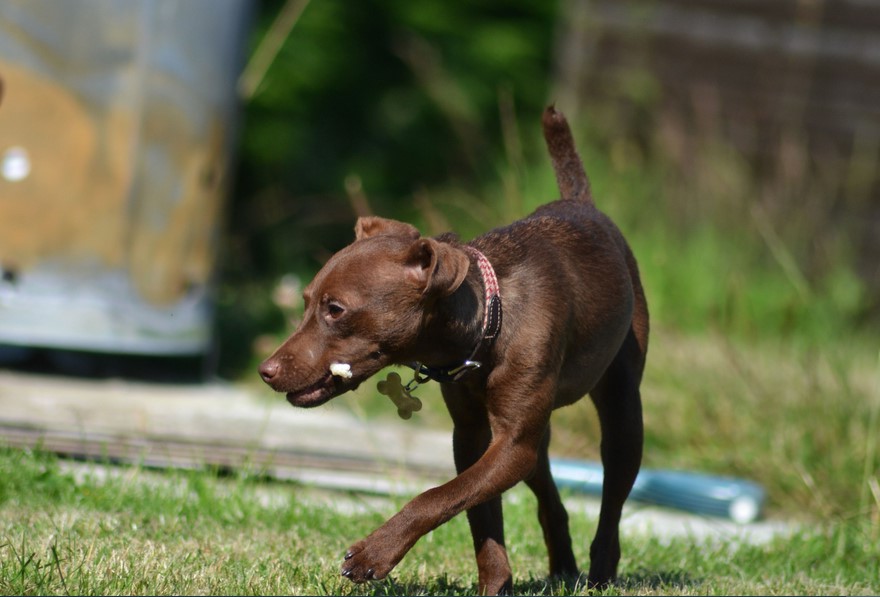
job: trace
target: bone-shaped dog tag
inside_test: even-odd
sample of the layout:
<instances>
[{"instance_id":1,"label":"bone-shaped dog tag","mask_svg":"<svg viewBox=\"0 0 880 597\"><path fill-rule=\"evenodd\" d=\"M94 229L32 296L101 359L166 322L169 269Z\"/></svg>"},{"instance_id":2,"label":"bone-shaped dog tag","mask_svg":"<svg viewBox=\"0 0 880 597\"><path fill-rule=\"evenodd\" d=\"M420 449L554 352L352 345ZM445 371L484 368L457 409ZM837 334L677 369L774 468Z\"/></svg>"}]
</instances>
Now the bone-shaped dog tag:
<instances>
[{"instance_id":1,"label":"bone-shaped dog tag","mask_svg":"<svg viewBox=\"0 0 880 597\"><path fill-rule=\"evenodd\" d=\"M403 385L400 376L396 373L390 372L385 381L378 382L377 389L381 394L388 396L397 407L399 416L403 419L410 419L413 412L421 410L422 406L422 402L411 394Z\"/></svg>"}]
</instances>

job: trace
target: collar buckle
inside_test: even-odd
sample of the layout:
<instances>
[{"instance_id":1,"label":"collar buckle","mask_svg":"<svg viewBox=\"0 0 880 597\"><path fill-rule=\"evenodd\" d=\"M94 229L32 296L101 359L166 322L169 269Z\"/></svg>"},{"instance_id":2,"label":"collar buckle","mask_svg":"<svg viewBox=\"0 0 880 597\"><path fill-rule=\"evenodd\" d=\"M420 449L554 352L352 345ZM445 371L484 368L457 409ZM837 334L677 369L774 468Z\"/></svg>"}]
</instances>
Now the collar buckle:
<instances>
[{"instance_id":1,"label":"collar buckle","mask_svg":"<svg viewBox=\"0 0 880 597\"><path fill-rule=\"evenodd\" d=\"M463 375L469 371L476 369L482 366L482 362L468 359L461 364L453 367L437 368L439 367L430 367L418 362L409 363L407 366L413 369L415 373L413 378L406 387L411 390L419 385L431 380L443 383L449 383L458 381Z\"/></svg>"}]
</instances>

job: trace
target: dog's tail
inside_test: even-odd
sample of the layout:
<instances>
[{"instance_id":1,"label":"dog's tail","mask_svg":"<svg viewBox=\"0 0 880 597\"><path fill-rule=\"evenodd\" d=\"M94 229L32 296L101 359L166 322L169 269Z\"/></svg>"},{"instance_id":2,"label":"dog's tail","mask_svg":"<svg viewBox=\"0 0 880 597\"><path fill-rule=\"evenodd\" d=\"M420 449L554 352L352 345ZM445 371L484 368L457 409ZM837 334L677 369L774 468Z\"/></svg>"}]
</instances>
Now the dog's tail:
<instances>
[{"instance_id":1,"label":"dog's tail","mask_svg":"<svg viewBox=\"0 0 880 597\"><path fill-rule=\"evenodd\" d=\"M544 112L542 120L544 135L553 165L559 189L563 199L581 200L589 203L593 202L588 178L581 159L577 152L570 128L564 115L551 104Z\"/></svg>"}]
</instances>

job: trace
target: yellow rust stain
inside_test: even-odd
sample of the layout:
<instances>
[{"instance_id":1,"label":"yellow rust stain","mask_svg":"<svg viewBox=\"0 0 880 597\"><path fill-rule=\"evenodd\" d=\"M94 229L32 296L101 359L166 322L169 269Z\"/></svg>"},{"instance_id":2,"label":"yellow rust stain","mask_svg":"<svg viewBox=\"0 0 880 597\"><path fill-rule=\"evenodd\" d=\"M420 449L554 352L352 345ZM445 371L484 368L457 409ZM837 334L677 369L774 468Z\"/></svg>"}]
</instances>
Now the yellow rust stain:
<instances>
[{"instance_id":1,"label":"yellow rust stain","mask_svg":"<svg viewBox=\"0 0 880 597\"><path fill-rule=\"evenodd\" d=\"M163 149L166 163L174 169L174 175L163 184L141 189L147 194L139 198L132 225L129 265L132 280L139 293L154 304L169 305L182 298L190 288L202 286L208 282L214 265L215 240L221 203L221 193L225 179L224 145L226 126L214 120L206 140L189 124L178 110L171 106L165 106L152 112L145 121L143 133L145 141L168 140Z\"/></svg>"},{"instance_id":2,"label":"yellow rust stain","mask_svg":"<svg viewBox=\"0 0 880 597\"><path fill-rule=\"evenodd\" d=\"M4 80L4 94L0 117L0 157L13 147L19 147L27 152L31 166L30 174L22 180L10 181L0 175L0 262L10 262L24 268L44 259L70 259L85 258L115 266L122 262L121 243L126 193L130 179L130 164L120 157L129 154L127 146L133 124L131 117L121 112L110 114L104 125L69 90L37 73L0 60L0 71Z\"/></svg>"},{"instance_id":3,"label":"yellow rust stain","mask_svg":"<svg viewBox=\"0 0 880 597\"><path fill-rule=\"evenodd\" d=\"M160 93L152 93L144 112L139 114L125 97L108 98L102 107L89 106L63 86L39 74L0 59L0 75L3 79L3 102L0 108L0 157L11 147L22 147L30 158L31 172L24 180L10 181L0 176L0 263L25 269L43 260L76 262L82 260L112 268L127 268L133 285L145 300L160 307L180 300L189 289L206 284L213 269L217 228L225 177L226 123L214 118L207 131L197 131L181 109L170 102L162 102ZM169 82L160 78L152 82L161 87Z\"/></svg>"}]
</instances>

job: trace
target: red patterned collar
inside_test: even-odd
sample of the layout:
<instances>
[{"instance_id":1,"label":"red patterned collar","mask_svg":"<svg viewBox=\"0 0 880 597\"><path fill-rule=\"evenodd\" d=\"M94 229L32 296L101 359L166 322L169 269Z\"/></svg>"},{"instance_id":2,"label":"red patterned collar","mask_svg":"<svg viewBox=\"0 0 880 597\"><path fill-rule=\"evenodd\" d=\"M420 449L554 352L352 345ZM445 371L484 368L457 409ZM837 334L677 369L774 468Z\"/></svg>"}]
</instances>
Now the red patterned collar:
<instances>
[{"instance_id":1,"label":"red patterned collar","mask_svg":"<svg viewBox=\"0 0 880 597\"><path fill-rule=\"evenodd\" d=\"M429 367L420 363L408 364L416 371L415 384L422 383L420 376L440 382L452 382L457 381L468 371L479 368L483 363L474 360L476 356L484 346L494 340L500 332L502 320L502 305L499 284L493 267L483 253L474 247L464 244L463 249L475 258L480 272L484 289L484 308L481 338L469 357L460 364L448 367Z\"/></svg>"},{"instance_id":2,"label":"red patterned collar","mask_svg":"<svg viewBox=\"0 0 880 597\"><path fill-rule=\"evenodd\" d=\"M474 257L480 270L484 288L484 297L485 301L483 323L482 327L484 340L494 339L500 331L502 314L500 289L494 269L489 261L480 250L465 244L464 249ZM479 344L474 354L480 349Z\"/></svg>"}]
</instances>

